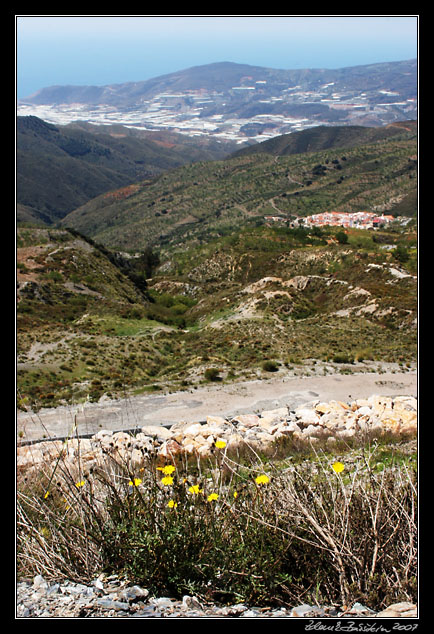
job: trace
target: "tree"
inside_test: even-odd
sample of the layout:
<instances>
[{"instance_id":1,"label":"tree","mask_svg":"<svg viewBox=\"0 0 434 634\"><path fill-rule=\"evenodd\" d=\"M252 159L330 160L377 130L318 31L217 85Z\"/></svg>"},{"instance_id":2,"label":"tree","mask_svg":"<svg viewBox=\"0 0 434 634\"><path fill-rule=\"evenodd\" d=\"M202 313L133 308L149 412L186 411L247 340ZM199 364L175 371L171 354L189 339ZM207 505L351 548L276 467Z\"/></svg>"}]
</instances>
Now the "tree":
<instances>
[{"instance_id":1,"label":"tree","mask_svg":"<svg viewBox=\"0 0 434 634\"><path fill-rule=\"evenodd\" d=\"M336 239L338 240L339 244L347 244L348 242L348 235L343 231L339 231L336 235Z\"/></svg>"},{"instance_id":2,"label":"tree","mask_svg":"<svg viewBox=\"0 0 434 634\"><path fill-rule=\"evenodd\" d=\"M409 259L409 255L407 247L402 244L398 244L395 250L392 252L395 259L401 263L406 263Z\"/></svg>"}]
</instances>

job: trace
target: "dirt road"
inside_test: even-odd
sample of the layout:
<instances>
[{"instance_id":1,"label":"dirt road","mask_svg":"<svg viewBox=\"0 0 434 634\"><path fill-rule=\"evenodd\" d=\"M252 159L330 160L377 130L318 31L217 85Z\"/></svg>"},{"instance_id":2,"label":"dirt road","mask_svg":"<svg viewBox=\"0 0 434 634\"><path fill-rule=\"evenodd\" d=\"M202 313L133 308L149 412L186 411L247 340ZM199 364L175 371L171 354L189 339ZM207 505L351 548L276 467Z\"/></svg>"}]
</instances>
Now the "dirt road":
<instances>
[{"instance_id":1,"label":"dirt road","mask_svg":"<svg viewBox=\"0 0 434 634\"><path fill-rule=\"evenodd\" d=\"M32 440L68 436L75 420L79 434L85 435L95 433L101 429L122 430L137 428L150 424L168 425L179 421L194 422L205 420L208 415L233 416L242 413L255 413L269 409L286 406L291 410L314 400L326 401L339 400L347 402L377 394L388 396L407 395L417 396L417 371L401 373L386 372L382 373L337 374L324 376L292 377L224 384L215 384L179 392L166 394L142 395L120 400L103 400L97 403L87 403L83 406L68 406L41 410L37 413L19 412L17 416L17 436L22 440Z\"/></svg>"}]
</instances>

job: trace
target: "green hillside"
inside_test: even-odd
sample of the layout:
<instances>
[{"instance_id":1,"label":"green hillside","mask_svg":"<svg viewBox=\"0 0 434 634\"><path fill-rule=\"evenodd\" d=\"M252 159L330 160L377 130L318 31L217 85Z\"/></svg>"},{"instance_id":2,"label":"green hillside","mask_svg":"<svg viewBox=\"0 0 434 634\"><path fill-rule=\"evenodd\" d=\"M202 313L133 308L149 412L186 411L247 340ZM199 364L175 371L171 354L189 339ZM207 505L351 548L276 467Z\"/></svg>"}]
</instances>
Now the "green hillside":
<instances>
[{"instance_id":1,"label":"green hillside","mask_svg":"<svg viewBox=\"0 0 434 634\"><path fill-rule=\"evenodd\" d=\"M417 134L417 121L406 121L379 127L347 126L319 126L296 132L275 137L258 144L252 145L238 150L232 156L242 156L260 153L264 153L279 156L319 151L334 148L350 148L382 141L401 134L406 131L412 134Z\"/></svg>"},{"instance_id":2,"label":"green hillside","mask_svg":"<svg viewBox=\"0 0 434 634\"><path fill-rule=\"evenodd\" d=\"M190 389L211 379L231 381L314 373L372 371L384 362L398 363L403 371L417 361L417 260L415 231L401 227L373 232L351 229L346 244L339 243L339 228L299 229L252 226L233 231L230 235L173 254L169 259L149 251L134 259L115 253L69 230L24 228L18 229L17 267L18 295L17 322L17 375L18 403L21 408L48 406L139 393L145 390Z\"/></svg>"},{"instance_id":3,"label":"green hillside","mask_svg":"<svg viewBox=\"0 0 434 634\"><path fill-rule=\"evenodd\" d=\"M105 192L145 179L157 176L165 171L196 160L210 160L226 156L233 148L232 144L198 141L172 134L153 135L131 131L121 126L93 126L82 123L65 126L55 126L33 116L17 118L16 164L17 194L17 218L19 222L38 221L44 224L53 224L77 207Z\"/></svg>"},{"instance_id":4,"label":"green hillside","mask_svg":"<svg viewBox=\"0 0 434 634\"><path fill-rule=\"evenodd\" d=\"M195 162L165 172L156 177L111 190L69 213L56 228L19 227L17 235L17 322L18 364L17 381L20 406L33 408L138 393L144 390L190 389L209 380L231 381L314 373L374 371L387 361L403 371L417 361L417 140L415 130L406 125L391 131L349 130L350 146L342 148L342 131L316 131L327 146L310 152L286 153L287 138L276 138L273 153L252 151L224 160ZM409 218L376 230L308 227L293 221L323 210L363 211L377 209ZM267 221L269 215L282 219L277 223Z\"/></svg>"},{"instance_id":5,"label":"green hillside","mask_svg":"<svg viewBox=\"0 0 434 634\"><path fill-rule=\"evenodd\" d=\"M203 243L228 233L246 224L262 222L266 215L279 215L290 221L295 218L330 210L352 212L379 209L393 214L396 206L408 201L404 207L408 216L416 213L415 194L417 190L417 136L414 130L401 129L399 133L372 141L372 132L367 143L355 144L351 147L332 147L318 151L279 155L254 151L222 161L198 162L166 172L153 180L140 183L132 190L102 195L71 212L62 221L62 225L75 228L111 248L135 251L151 245L168 250L176 247ZM273 144L282 143L278 138Z\"/></svg>"}]
</instances>

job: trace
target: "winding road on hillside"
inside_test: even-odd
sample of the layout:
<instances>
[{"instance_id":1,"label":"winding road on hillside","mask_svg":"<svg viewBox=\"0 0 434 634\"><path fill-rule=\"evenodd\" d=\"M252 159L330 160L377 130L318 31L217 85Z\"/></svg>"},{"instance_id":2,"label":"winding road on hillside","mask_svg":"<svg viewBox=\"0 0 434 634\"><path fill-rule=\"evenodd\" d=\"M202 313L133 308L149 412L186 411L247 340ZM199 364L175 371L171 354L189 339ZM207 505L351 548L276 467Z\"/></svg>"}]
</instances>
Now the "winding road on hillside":
<instances>
[{"instance_id":1,"label":"winding road on hillside","mask_svg":"<svg viewBox=\"0 0 434 634\"><path fill-rule=\"evenodd\" d=\"M17 438L21 442L52 438L65 438L70 434L75 421L79 435L91 435L103 429L116 430L130 430L147 425L170 425L180 421L191 422L205 421L208 415L229 417L244 413L254 413L286 406L291 410L313 401L340 400L349 403L354 400L368 397L374 394L389 396L408 395L417 397L417 370L406 372L395 372L389 371L302 377L292 376L225 384L214 384L184 391L162 394L149 394L116 400L103 399L96 403L88 403L78 406L65 406L33 412L18 412L16 424Z\"/></svg>"}]
</instances>

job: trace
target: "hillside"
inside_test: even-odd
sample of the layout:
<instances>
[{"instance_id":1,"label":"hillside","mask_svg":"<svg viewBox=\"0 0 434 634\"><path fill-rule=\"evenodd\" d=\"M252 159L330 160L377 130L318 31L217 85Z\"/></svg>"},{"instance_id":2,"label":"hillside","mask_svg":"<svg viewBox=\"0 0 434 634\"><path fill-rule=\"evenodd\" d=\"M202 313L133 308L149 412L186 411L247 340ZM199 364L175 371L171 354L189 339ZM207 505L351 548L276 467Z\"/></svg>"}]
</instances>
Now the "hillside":
<instances>
[{"instance_id":1,"label":"hillside","mask_svg":"<svg viewBox=\"0 0 434 634\"><path fill-rule=\"evenodd\" d=\"M83 123L66 126L55 126L33 116L17 117L17 138L16 143L17 217L18 221L37 221L47 224L52 224L89 200L105 192L132 184L137 181L157 176L167 170L198 160L210 160L224 157L233 149L233 145L204 140L194 140L174 134L135 133L121 126L91 126Z\"/></svg>"},{"instance_id":2,"label":"hillside","mask_svg":"<svg viewBox=\"0 0 434 634\"><path fill-rule=\"evenodd\" d=\"M388 362L403 370L417 362L417 277L416 233L401 227L379 231L349 230L347 245L338 243L339 228L294 229L259 226L234 230L232 234L193 248L180 250L167 259L149 251L136 258L115 253L74 232L58 229L18 228L17 268L18 296L17 321L17 382L19 407L24 409L94 400L149 391L187 389L211 380L232 381L311 374L370 372Z\"/></svg>"},{"instance_id":3,"label":"hillside","mask_svg":"<svg viewBox=\"0 0 434 634\"><path fill-rule=\"evenodd\" d=\"M283 156L308 152L314 152L334 148L351 148L370 143L386 140L407 131L413 134L417 134L417 121L405 121L378 127L348 126L318 126L305 130L275 137L271 139L237 150L231 157L244 156L259 153L264 153L276 156Z\"/></svg>"},{"instance_id":4,"label":"hillside","mask_svg":"<svg viewBox=\"0 0 434 634\"><path fill-rule=\"evenodd\" d=\"M260 152L258 146L236 157L221 161L199 162L171 170L153 180L139 183L135 187L99 196L71 212L62 221L62 225L74 228L111 248L132 251L143 249L147 244L168 251L204 242L225 235L246 224L261 224L267 215L278 215L288 222L322 211L387 211L393 214L397 205L409 215L416 214L417 170L417 132L393 127L379 132L361 129L350 130L350 141L347 147L340 147L343 131L325 133L328 148L317 151L276 155ZM287 139L273 140L272 147L287 143ZM315 134L311 133L301 133L303 139Z\"/></svg>"}]
</instances>

